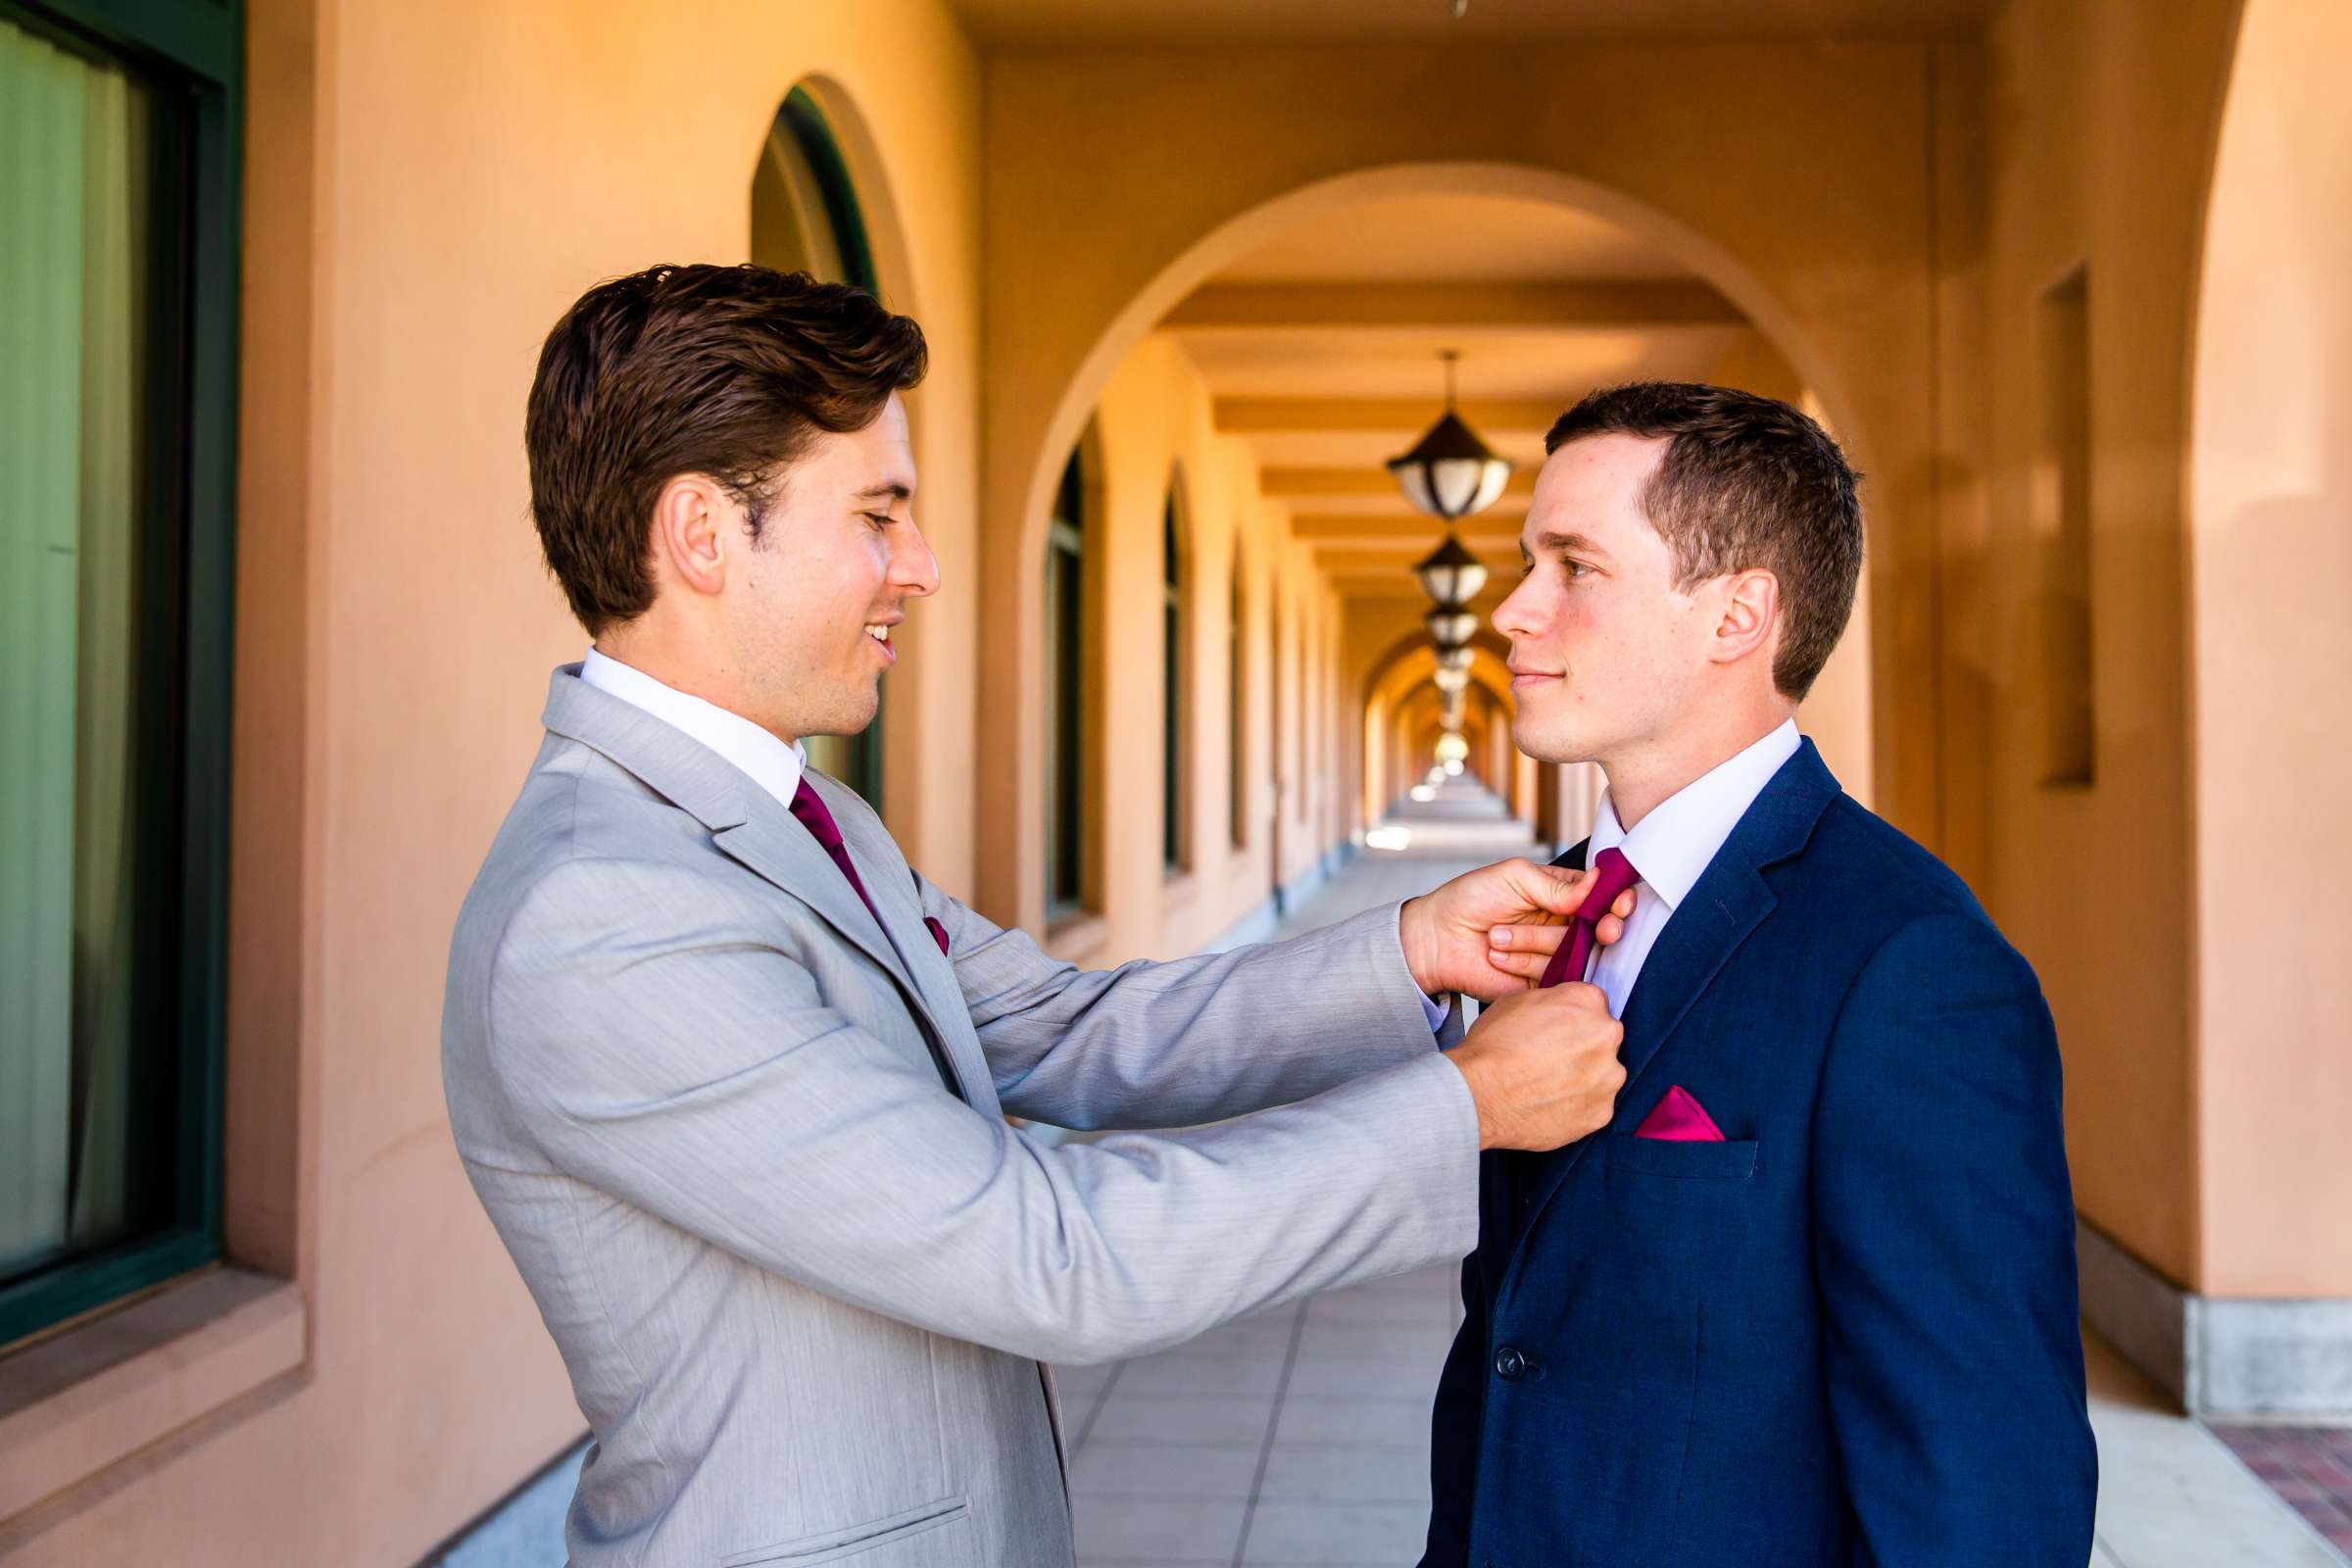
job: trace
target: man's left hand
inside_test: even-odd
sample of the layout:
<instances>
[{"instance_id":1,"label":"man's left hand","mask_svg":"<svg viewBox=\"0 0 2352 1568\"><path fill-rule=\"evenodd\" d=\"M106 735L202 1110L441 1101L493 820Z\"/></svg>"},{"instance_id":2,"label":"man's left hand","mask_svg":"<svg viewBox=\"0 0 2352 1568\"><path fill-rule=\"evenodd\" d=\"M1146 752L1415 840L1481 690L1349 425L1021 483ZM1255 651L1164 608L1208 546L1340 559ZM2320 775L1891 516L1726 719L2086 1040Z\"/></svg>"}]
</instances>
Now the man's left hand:
<instances>
[{"instance_id":1,"label":"man's left hand","mask_svg":"<svg viewBox=\"0 0 2352 1568\"><path fill-rule=\"evenodd\" d=\"M1565 934L1567 922L1584 902L1592 874L1517 858L1469 872L1402 905L1398 933L1413 979L1431 997L1457 991L1486 1002L1533 986ZM1628 889L1595 927L1601 944L1617 942L1635 906L1636 890Z\"/></svg>"}]
</instances>

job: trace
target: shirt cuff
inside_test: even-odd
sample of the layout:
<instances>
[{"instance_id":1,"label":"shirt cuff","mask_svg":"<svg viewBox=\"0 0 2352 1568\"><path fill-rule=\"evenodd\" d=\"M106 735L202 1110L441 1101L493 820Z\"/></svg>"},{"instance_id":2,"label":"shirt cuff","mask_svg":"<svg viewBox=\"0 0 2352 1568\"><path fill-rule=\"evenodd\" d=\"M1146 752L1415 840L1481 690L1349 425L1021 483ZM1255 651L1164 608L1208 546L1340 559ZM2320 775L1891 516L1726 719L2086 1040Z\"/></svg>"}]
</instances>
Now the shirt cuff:
<instances>
[{"instance_id":1,"label":"shirt cuff","mask_svg":"<svg viewBox=\"0 0 2352 1568\"><path fill-rule=\"evenodd\" d=\"M1420 1002L1429 1028L1434 1033L1443 1026L1450 1010L1449 1004L1433 999L1425 993L1420 993Z\"/></svg>"}]
</instances>

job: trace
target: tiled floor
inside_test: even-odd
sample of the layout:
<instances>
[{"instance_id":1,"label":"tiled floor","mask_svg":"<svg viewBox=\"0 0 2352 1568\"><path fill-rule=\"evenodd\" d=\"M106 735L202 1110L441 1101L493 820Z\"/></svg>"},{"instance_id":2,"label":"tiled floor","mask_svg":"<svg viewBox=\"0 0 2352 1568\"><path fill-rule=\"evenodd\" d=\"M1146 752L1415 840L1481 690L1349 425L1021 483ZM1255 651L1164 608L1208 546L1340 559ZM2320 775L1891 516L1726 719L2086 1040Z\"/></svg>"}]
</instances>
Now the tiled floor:
<instances>
[{"instance_id":1,"label":"tiled floor","mask_svg":"<svg viewBox=\"0 0 2352 1568\"><path fill-rule=\"evenodd\" d=\"M1081 1564L1409 1564L1417 1558L1427 1516L1428 1403L1458 1314L1450 1270L1409 1275L1322 1297L1222 1329L1162 1354L1117 1366L1064 1371L1060 1384L1076 1443L1071 1477Z\"/></svg>"},{"instance_id":2,"label":"tiled floor","mask_svg":"<svg viewBox=\"0 0 2352 1568\"><path fill-rule=\"evenodd\" d=\"M1401 1565L1417 1560L1427 1514L1428 1403L1458 1310L1450 1268L1339 1292L1222 1329L1157 1356L1113 1367L1065 1370L1060 1379L1074 1442L1072 1487L1082 1568L1167 1568L1171 1565ZM2086 1340L2093 1425L2102 1457L2095 1568L2346 1568L2347 1559L2246 1467L2219 1436L2176 1414L2163 1396L2099 1342ZM1289 929L1306 929L1436 884L1456 869L1519 851L1508 840L1422 820L1422 849L1366 853L1292 916Z\"/></svg>"},{"instance_id":3,"label":"tiled floor","mask_svg":"<svg viewBox=\"0 0 2352 1568\"><path fill-rule=\"evenodd\" d=\"M2095 1337L2084 1336L2092 1422L2100 1456L2097 1563L2103 1568L2343 1568L2347 1560L2248 1470L2211 1430L2179 1414L2177 1405Z\"/></svg>"},{"instance_id":4,"label":"tiled floor","mask_svg":"<svg viewBox=\"0 0 2352 1568\"><path fill-rule=\"evenodd\" d=\"M2240 1460L2293 1507L2339 1550L2352 1554L2352 1427L2325 1428L2290 1426L2230 1425L2213 1429Z\"/></svg>"}]
</instances>

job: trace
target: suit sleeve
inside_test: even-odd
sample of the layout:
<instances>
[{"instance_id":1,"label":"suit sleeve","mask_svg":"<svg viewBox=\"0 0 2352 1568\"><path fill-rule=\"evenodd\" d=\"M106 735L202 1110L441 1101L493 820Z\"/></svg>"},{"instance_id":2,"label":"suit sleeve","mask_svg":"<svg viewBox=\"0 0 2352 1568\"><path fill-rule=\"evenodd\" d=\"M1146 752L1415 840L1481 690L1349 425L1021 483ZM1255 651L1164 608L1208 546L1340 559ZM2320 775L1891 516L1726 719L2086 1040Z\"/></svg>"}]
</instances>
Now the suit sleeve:
<instances>
[{"instance_id":1,"label":"suit sleeve","mask_svg":"<svg viewBox=\"0 0 2352 1568\"><path fill-rule=\"evenodd\" d=\"M1874 955L1843 1005L1827 1057L1812 1148L1817 1281L1826 1319L1827 1394L1851 1503L1872 1563L2082 1563L2090 1553L2097 1465L2085 1412L2074 1250L2074 1217L2061 1122L2060 1064L2051 1018L2031 969L1981 915L1957 912L1913 922Z\"/></svg>"},{"instance_id":2,"label":"suit sleeve","mask_svg":"<svg viewBox=\"0 0 2352 1568\"><path fill-rule=\"evenodd\" d=\"M1049 956L1023 932L1002 928L918 878L922 906L949 933L951 958L1004 1107L1013 1114L1072 1129L1194 1126L1295 1102L1384 1067L1423 1057L1461 1037L1458 1000L1435 1037L1398 941L1399 905L1390 904L1290 941L1161 962L1138 961L1091 972Z\"/></svg>"},{"instance_id":3,"label":"suit sleeve","mask_svg":"<svg viewBox=\"0 0 2352 1568\"><path fill-rule=\"evenodd\" d=\"M945 1090L927 1058L881 1041L825 1004L811 974L757 906L678 867L599 860L567 863L530 892L500 938L483 1017L487 1081L463 1088L501 1097L514 1125L554 1168L754 1264L854 1304L925 1329L1044 1360L1086 1362L1150 1352L1242 1314L1332 1287L1459 1257L1476 1236L1477 1114L1459 1071L1433 1051L1296 1105L1180 1136L1118 1135L1092 1145L1046 1146L974 1109ZM672 913L649 940L647 908Z\"/></svg>"}]
</instances>

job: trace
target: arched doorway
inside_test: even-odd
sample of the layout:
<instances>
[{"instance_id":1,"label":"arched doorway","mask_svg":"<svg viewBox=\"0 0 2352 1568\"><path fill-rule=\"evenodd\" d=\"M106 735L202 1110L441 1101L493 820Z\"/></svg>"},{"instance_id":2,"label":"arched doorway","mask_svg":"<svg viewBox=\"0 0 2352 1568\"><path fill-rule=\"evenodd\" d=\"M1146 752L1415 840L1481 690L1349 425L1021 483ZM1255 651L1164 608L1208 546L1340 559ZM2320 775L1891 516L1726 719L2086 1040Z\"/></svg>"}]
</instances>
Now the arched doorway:
<instances>
[{"instance_id":1,"label":"arched doorway","mask_svg":"<svg viewBox=\"0 0 2352 1568\"><path fill-rule=\"evenodd\" d=\"M1002 530L1012 548L989 550L989 602L1004 609L1017 633L984 654L982 687L993 710L1013 713L1021 727L1032 722L1044 650L1017 630L1035 620L1021 606L1028 587L1006 564L1027 557L1032 535L1042 530L1054 465L1114 368L1186 296L1239 256L1284 232L1369 199L1420 192L1475 192L1604 215L1670 249L1792 368L1791 393L1811 395L1865 468L1873 466L1872 444L1846 407L1832 366L1805 343L1793 318L1744 267L1688 226L1616 191L1556 171L1512 164L1434 163L1381 166L1302 185L1228 220L1183 250L1118 310L1078 360L1042 420L1032 407L1005 424L1044 432L1042 448L1015 434L993 457L991 528ZM1872 627L1854 625L1839 658L1860 665L1860 677L1831 687L1862 713L1839 727L1879 752L1886 743L1874 719L1885 701ZM981 898L1011 917L1035 922L1044 902L1018 846L981 845ZM981 757L983 798L1014 802L1038 798L1034 746L1023 743ZM1920 708L1904 720L1930 735L1936 715ZM1894 553L1873 550L1873 570L1886 568ZM1017 823L1028 814L1016 810L996 813Z\"/></svg>"}]
</instances>

